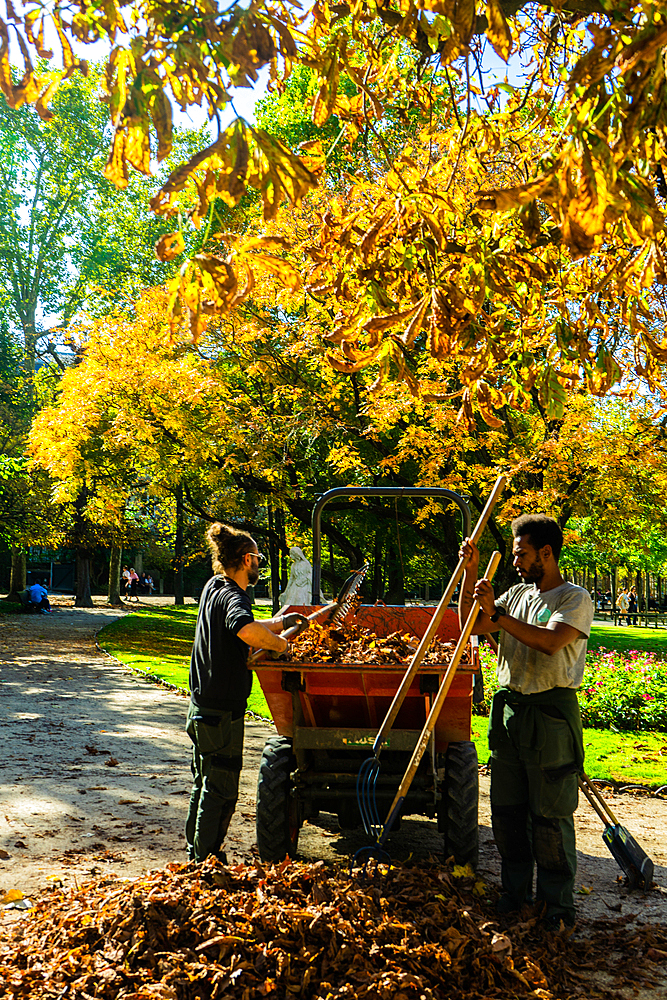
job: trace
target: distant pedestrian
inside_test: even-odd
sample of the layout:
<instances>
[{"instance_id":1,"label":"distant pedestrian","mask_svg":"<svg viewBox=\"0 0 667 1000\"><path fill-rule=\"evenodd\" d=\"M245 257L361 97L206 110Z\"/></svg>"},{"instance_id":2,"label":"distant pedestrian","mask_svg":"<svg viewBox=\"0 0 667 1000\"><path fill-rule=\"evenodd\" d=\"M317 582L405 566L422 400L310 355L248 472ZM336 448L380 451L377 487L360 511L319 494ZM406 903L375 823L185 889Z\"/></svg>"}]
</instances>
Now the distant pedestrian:
<instances>
[{"instance_id":1,"label":"distant pedestrian","mask_svg":"<svg viewBox=\"0 0 667 1000\"><path fill-rule=\"evenodd\" d=\"M628 626L638 624L638 619L637 615L638 607L638 600L636 587L631 587L628 597L629 598L627 622Z\"/></svg>"},{"instance_id":2,"label":"distant pedestrian","mask_svg":"<svg viewBox=\"0 0 667 1000\"><path fill-rule=\"evenodd\" d=\"M616 599L616 606L619 612L618 625L622 624L622 618L627 615L630 602L629 594L624 586Z\"/></svg>"},{"instance_id":3,"label":"distant pedestrian","mask_svg":"<svg viewBox=\"0 0 667 1000\"><path fill-rule=\"evenodd\" d=\"M136 602L139 602L138 591L139 577L134 567L130 567L130 598L134 598Z\"/></svg>"},{"instance_id":4,"label":"distant pedestrian","mask_svg":"<svg viewBox=\"0 0 667 1000\"><path fill-rule=\"evenodd\" d=\"M129 567L125 566L122 568L121 581L121 595L129 599L130 593L130 586L131 582L130 573Z\"/></svg>"},{"instance_id":5,"label":"distant pedestrian","mask_svg":"<svg viewBox=\"0 0 667 1000\"><path fill-rule=\"evenodd\" d=\"M145 582L148 596L150 596L155 588L154 587L154 583L152 577L150 573L148 573L145 578Z\"/></svg>"}]
</instances>

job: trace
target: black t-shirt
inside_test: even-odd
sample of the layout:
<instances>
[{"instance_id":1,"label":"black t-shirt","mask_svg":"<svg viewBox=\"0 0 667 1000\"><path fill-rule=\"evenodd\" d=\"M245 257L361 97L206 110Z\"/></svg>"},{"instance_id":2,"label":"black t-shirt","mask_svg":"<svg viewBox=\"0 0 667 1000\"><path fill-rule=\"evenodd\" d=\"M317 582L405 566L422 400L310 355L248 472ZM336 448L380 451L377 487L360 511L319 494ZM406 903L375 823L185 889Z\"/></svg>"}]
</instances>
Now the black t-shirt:
<instances>
[{"instance_id":1,"label":"black t-shirt","mask_svg":"<svg viewBox=\"0 0 667 1000\"><path fill-rule=\"evenodd\" d=\"M218 575L207 582L201 594L194 644L191 657L189 682L192 702L199 708L244 713L252 683L252 674L247 665L249 646L238 637L238 631L254 620L250 596L231 579Z\"/></svg>"}]
</instances>

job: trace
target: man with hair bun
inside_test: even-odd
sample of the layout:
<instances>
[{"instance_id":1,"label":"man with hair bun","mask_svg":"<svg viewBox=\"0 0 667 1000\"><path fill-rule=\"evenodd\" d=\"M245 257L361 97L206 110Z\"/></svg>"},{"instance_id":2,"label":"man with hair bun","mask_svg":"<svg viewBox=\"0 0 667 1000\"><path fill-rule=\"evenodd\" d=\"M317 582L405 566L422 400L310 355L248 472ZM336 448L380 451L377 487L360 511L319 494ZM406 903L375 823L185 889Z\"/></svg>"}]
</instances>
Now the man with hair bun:
<instances>
[{"instance_id":1,"label":"man with hair bun","mask_svg":"<svg viewBox=\"0 0 667 1000\"><path fill-rule=\"evenodd\" d=\"M226 861L222 846L237 803L243 748L244 718L253 677L246 663L250 647L267 649L276 658L289 651L289 642L278 633L298 625L308 627L308 620L298 612L260 622L254 620L251 600L246 590L259 579L259 566L264 557L248 532L220 523L213 523L206 536L211 554L214 574L202 591L190 667L190 701L186 729L193 743L192 770L194 779L186 825L187 850L190 860L200 862L212 854Z\"/></svg>"},{"instance_id":2,"label":"man with hair bun","mask_svg":"<svg viewBox=\"0 0 667 1000\"><path fill-rule=\"evenodd\" d=\"M473 632L477 634L499 632L498 669L499 688L492 702L489 724L489 744L491 751L491 802L494 837L501 856L503 894L496 905L501 914L516 911L532 899L534 867L537 871L535 901L543 907L545 923L556 931L575 924L573 890L577 864L573 815L578 803L578 776L584 765L583 731L576 693L582 681L588 639L593 619L593 604L587 591L562 579L558 564L564 536L556 520L541 514L523 515L512 522L513 564L522 580L495 600L492 585L488 579L477 580L479 561L478 546L466 538L459 555L468 559L459 600L459 618L463 625L476 598L481 606Z\"/></svg>"}]
</instances>

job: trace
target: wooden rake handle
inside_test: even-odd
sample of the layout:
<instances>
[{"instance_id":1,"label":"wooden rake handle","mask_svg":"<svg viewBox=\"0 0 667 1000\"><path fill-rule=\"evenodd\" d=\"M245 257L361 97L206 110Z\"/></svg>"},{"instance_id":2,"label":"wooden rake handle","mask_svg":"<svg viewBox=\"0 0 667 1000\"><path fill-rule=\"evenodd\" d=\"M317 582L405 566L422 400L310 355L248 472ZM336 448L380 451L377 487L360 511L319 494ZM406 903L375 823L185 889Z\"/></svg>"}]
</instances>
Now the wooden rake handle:
<instances>
[{"instance_id":1,"label":"wooden rake handle","mask_svg":"<svg viewBox=\"0 0 667 1000\"><path fill-rule=\"evenodd\" d=\"M373 753L378 756L385 738L392 727L414 678L440 624L468 561L461 557L443 595L409 665L373 744ZM496 481L491 493L470 537L476 543L482 535L494 506L502 493L507 482L506 476L501 475Z\"/></svg>"},{"instance_id":2,"label":"wooden rake handle","mask_svg":"<svg viewBox=\"0 0 667 1000\"><path fill-rule=\"evenodd\" d=\"M465 647L471 635L480 607L479 601L475 600L462 631L453 655L439 688L438 692L409 764L387 816L379 842L383 843L391 829L396 814L400 809L410 787L422 757L426 750ZM493 578L501 559L501 552L493 551L484 576L489 580Z\"/></svg>"},{"instance_id":3,"label":"wooden rake handle","mask_svg":"<svg viewBox=\"0 0 667 1000\"><path fill-rule=\"evenodd\" d=\"M578 778L578 785L592 807L606 826L615 826L619 825L616 817L607 803L586 773L582 773Z\"/></svg>"}]
</instances>

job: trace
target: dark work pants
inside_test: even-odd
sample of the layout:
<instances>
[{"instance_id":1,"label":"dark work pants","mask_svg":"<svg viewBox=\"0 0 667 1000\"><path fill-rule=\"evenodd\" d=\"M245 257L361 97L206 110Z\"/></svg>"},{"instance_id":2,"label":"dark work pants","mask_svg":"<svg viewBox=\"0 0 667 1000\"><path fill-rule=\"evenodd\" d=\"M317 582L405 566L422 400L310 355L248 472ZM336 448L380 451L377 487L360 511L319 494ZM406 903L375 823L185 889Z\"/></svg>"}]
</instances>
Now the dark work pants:
<instances>
[{"instance_id":1,"label":"dark work pants","mask_svg":"<svg viewBox=\"0 0 667 1000\"><path fill-rule=\"evenodd\" d=\"M517 710L508 728L494 734L494 749L491 756L491 801L494 836L501 856L503 889L518 906L531 895L534 869L537 868L536 901L545 905L547 917L562 918L571 924L575 916L573 892L576 869L576 853L573 815L578 803L577 773L566 774L553 780L548 779L574 765L575 756L571 730L565 719L551 716L534 706ZM525 738L532 728L530 713L536 713L538 740Z\"/></svg>"},{"instance_id":2,"label":"dark work pants","mask_svg":"<svg viewBox=\"0 0 667 1000\"><path fill-rule=\"evenodd\" d=\"M186 729L194 745L192 760L193 785L186 824L186 839L189 859L200 862L210 855L220 855L223 842L233 815L238 796L239 779L242 763L244 728L243 714L234 718L231 712L210 713L190 704Z\"/></svg>"}]
</instances>

